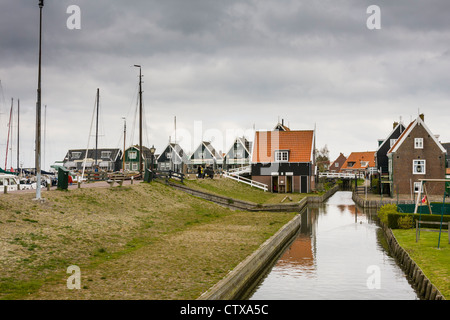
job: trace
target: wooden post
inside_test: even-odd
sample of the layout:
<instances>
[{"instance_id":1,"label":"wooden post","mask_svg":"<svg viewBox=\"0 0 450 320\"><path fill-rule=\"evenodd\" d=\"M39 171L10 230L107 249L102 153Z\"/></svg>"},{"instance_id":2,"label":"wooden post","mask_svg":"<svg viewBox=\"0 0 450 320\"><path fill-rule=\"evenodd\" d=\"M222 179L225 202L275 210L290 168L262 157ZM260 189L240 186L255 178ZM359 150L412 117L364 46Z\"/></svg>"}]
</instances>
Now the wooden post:
<instances>
[{"instance_id":1,"label":"wooden post","mask_svg":"<svg viewBox=\"0 0 450 320\"><path fill-rule=\"evenodd\" d=\"M8 188L5 184L4 189L4 194L7 194L7 190Z\"/></svg>"},{"instance_id":2,"label":"wooden post","mask_svg":"<svg viewBox=\"0 0 450 320\"><path fill-rule=\"evenodd\" d=\"M418 229L419 225L418 227L419 222L420 221L416 220L416 243L417 243L419 239L419 234Z\"/></svg>"}]
</instances>

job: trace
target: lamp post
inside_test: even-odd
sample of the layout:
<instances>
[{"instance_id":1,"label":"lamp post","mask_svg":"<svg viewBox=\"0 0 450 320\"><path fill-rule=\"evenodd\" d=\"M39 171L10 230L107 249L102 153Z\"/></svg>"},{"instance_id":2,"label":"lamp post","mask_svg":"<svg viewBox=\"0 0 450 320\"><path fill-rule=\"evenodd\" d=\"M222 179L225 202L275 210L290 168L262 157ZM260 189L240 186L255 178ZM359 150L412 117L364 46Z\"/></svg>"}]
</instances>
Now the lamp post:
<instances>
[{"instance_id":1,"label":"lamp post","mask_svg":"<svg viewBox=\"0 0 450 320\"><path fill-rule=\"evenodd\" d=\"M40 16L39 42L39 50L38 73L38 85L37 94L36 117L36 139L35 143L36 145L35 156L36 178L36 200L41 200L41 54L42 32L42 9L44 5L44 0L39 0Z\"/></svg>"},{"instance_id":2,"label":"lamp post","mask_svg":"<svg viewBox=\"0 0 450 320\"><path fill-rule=\"evenodd\" d=\"M151 169L153 175L154 165L154 154L156 150L153 144L151 148L150 147L151 159Z\"/></svg>"}]
</instances>

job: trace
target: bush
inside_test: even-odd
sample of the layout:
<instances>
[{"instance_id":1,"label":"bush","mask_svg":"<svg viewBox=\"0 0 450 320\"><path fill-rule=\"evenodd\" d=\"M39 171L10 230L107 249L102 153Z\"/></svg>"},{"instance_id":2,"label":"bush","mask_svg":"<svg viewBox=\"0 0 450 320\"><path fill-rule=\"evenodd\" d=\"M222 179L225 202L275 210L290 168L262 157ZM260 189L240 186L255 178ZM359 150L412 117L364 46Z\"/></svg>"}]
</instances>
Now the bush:
<instances>
[{"instance_id":1,"label":"bush","mask_svg":"<svg viewBox=\"0 0 450 320\"><path fill-rule=\"evenodd\" d=\"M406 215L408 216L399 217L399 220L398 218L397 222L399 229L409 229L413 228L414 223L413 222L414 219L413 218L411 215Z\"/></svg>"},{"instance_id":2,"label":"bush","mask_svg":"<svg viewBox=\"0 0 450 320\"><path fill-rule=\"evenodd\" d=\"M378 216L381 222L385 223L383 224L388 224L388 215L390 214L394 214L398 213L396 204L386 204L381 207L378 212Z\"/></svg>"}]
</instances>

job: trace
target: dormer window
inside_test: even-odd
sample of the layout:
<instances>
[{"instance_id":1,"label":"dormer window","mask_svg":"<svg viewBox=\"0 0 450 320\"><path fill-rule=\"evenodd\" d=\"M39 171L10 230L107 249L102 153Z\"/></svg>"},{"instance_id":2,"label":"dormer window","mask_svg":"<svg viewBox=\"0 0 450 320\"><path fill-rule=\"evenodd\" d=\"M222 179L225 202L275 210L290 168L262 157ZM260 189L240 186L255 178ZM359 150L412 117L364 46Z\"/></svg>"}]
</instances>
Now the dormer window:
<instances>
[{"instance_id":1,"label":"dormer window","mask_svg":"<svg viewBox=\"0 0 450 320\"><path fill-rule=\"evenodd\" d=\"M289 160L289 151L275 151L275 162L288 162Z\"/></svg>"},{"instance_id":2,"label":"dormer window","mask_svg":"<svg viewBox=\"0 0 450 320\"><path fill-rule=\"evenodd\" d=\"M72 152L72 158L75 159L79 159L81 156L81 152Z\"/></svg>"},{"instance_id":3,"label":"dormer window","mask_svg":"<svg viewBox=\"0 0 450 320\"><path fill-rule=\"evenodd\" d=\"M423 149L423 138L415 138L414 141L414 148L417 149Z\"/></svg>"}]
</instances>

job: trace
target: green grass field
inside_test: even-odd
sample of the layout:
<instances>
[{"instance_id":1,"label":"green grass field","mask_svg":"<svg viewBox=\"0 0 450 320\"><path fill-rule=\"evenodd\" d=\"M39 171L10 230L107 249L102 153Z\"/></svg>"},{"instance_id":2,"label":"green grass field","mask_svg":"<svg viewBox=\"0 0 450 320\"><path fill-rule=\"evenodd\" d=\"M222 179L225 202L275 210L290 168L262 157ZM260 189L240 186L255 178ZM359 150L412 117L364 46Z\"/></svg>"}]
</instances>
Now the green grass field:
<instances>
[{"instance_id":1,"label":"green grass field","mask_svg":"<svg viewBox=\"0 0 450 320\"><path fill-rule=\"evenodd\" d=\"M393 229L393 232L401 247L403 247L431 281L439 290L447 300L450 299L450 245L448 242L448 237L447 230L443 230L440 241L439 250L438 245L439 233L422 231L418 242L416 244L416 234L415 229L410 229L406 230L400 229Z\"/></svg>"}]
</instances>

